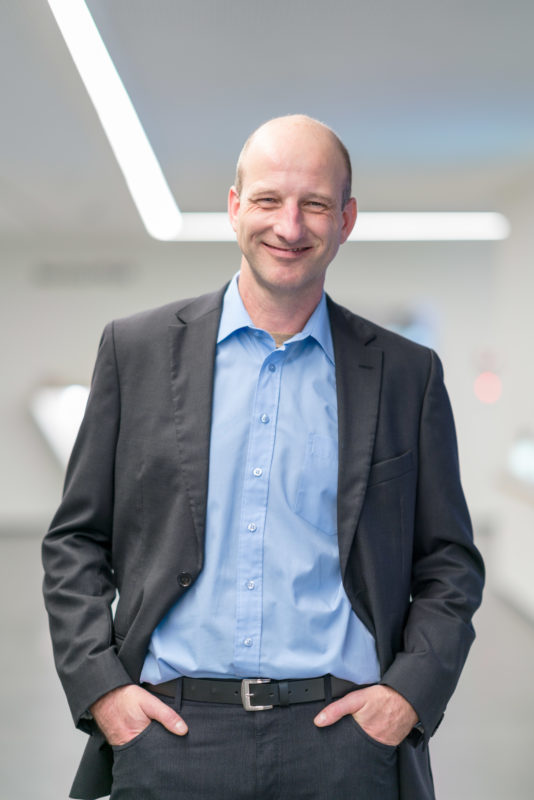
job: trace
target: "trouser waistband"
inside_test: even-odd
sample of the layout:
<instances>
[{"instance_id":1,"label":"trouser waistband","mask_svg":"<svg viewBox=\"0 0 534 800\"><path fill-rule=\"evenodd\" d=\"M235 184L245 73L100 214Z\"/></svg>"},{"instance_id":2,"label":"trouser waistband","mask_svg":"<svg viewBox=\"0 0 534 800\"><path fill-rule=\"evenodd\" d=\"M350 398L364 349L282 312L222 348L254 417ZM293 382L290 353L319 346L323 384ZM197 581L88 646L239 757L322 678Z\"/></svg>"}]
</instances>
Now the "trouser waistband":
<instances>
[{"instance_id":1,"label":"trouser waistband","mask_svg":"<svg viewBox=\"0 0 534 800\"><path fill-rule=\"evenodd\" d=\"M222 679L190 678L185 677L158 684L142 683L143 687L152 692L175 698L180 680L182 685L181 690L182 700L242 705L248 711L269 710L276 706L286 706L297 703L303 703L339 697L357 689L365 688L368 684L360 685L329 675L316 678L281 680L273 680L266 678L247 678L242 680Z\"/></svg>"}]
</instances>

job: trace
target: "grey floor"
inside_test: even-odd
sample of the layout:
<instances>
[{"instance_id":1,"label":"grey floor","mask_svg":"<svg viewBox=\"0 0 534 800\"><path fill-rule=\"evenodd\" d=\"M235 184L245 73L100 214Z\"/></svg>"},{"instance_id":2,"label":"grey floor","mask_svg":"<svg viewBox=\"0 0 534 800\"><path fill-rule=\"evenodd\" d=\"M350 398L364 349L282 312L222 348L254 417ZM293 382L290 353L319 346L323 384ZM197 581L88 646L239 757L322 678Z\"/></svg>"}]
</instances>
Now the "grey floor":
<instances>
[{"instance_id":1,"label":"grey floor","mask_svg":"<svg viewBox=\"0 0 534 800\"><path fill-rule=\"evenodd\" d=\"M534 692L532 686L534 655L534 628L492 593L490 541L482 544L490 569L485 602L476 619L478 637L456 693L449 706L445 720L432 742L433 765L438 800L534 800ZM38 538L0 538L0 639L2 643L0 658L0 709L0 800L66 800L71 780L84 743L84 735L74 730L53 668L45 617L40 598L41 573Z\"/></svg>"}]
</instances>

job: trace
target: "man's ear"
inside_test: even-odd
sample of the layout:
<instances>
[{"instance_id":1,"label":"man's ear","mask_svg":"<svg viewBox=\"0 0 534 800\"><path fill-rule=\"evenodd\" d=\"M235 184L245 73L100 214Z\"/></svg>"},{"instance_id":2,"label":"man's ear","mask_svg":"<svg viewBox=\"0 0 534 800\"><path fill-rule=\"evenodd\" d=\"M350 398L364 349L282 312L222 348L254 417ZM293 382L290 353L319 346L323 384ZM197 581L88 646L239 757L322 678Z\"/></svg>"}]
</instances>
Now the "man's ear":
<instances>
[{"instance_id":1,"label":"man's ear","mask_svg":"<svg viewBox=\"0 0 534 800\"><path fill-rule=\"evenodd\" d=\"M237 221L240 205L240 198L235 187L236 186L231 186L229 191L228 200L228 213L231 224L234 231L237 232Z\"/></svg>"},{"instance_id":2,"label":"man's ear","mask_svg":"<svg viewBox=\"0 0 534 800\"><path fill-rule=\"evenodd\" d=\"M345 242L354 228L357 216L357 203L355 198L351 197L347 202L342 212L343 222L341 234L341 243Z\"/></svg>"}]
</instances>

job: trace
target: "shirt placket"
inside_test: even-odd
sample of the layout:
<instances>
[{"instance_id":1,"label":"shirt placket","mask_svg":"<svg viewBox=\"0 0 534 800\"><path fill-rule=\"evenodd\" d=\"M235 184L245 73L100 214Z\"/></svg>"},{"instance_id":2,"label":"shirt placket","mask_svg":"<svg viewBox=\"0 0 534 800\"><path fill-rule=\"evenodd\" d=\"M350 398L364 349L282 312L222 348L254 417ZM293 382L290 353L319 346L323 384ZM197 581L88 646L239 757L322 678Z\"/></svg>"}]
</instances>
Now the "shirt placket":
<instances>
[{"instance_id":1,"label":"shirt placket","mask_svg":"<svg viewBox=\"0 0 534 800\"><path fill-rule=\"evenodd\" d=\"M282 369L286 354L286 350L275 350L266 357L262 364L258 377L250 426L249 442L243 488L238 542L236 620L234 652L235 666L238 673L251 677L260 675L261 648L264 538L271 468L276 435Z\"/></svg>"}]
</instances>

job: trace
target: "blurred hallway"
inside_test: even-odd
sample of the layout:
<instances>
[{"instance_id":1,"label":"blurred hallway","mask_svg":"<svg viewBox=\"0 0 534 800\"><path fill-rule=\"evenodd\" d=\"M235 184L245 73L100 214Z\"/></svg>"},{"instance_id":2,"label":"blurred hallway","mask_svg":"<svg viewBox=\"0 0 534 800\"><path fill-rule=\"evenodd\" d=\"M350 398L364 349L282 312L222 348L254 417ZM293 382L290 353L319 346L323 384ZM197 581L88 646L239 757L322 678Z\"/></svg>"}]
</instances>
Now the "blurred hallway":
<instances>
[{"instance_id":1,"label":"blurred hallway","mask_svg":"<svg viewBox=\"0 0 534 800\"><path fill-rule=\"evenodd\" d=\"M534 628L492 592L491 541L481 536L479 543L488 563L489 580L484 603L475 620L478 636L458 689L449 707L444 722L432 742L433 764L438 800L530 800L534 795L534 780L530 758L534 743L534 694L531 690L532 665L534 661ZM53 668L45 616L40 595L41 574L38 537L0 538L0 583L2 590L0 633L3 644L0 665L3 677L1 698L2 720L0 731L0 797L6 800L65 800L86 736L73 730L65 701Z\"/></svg>"}]
</instances>

